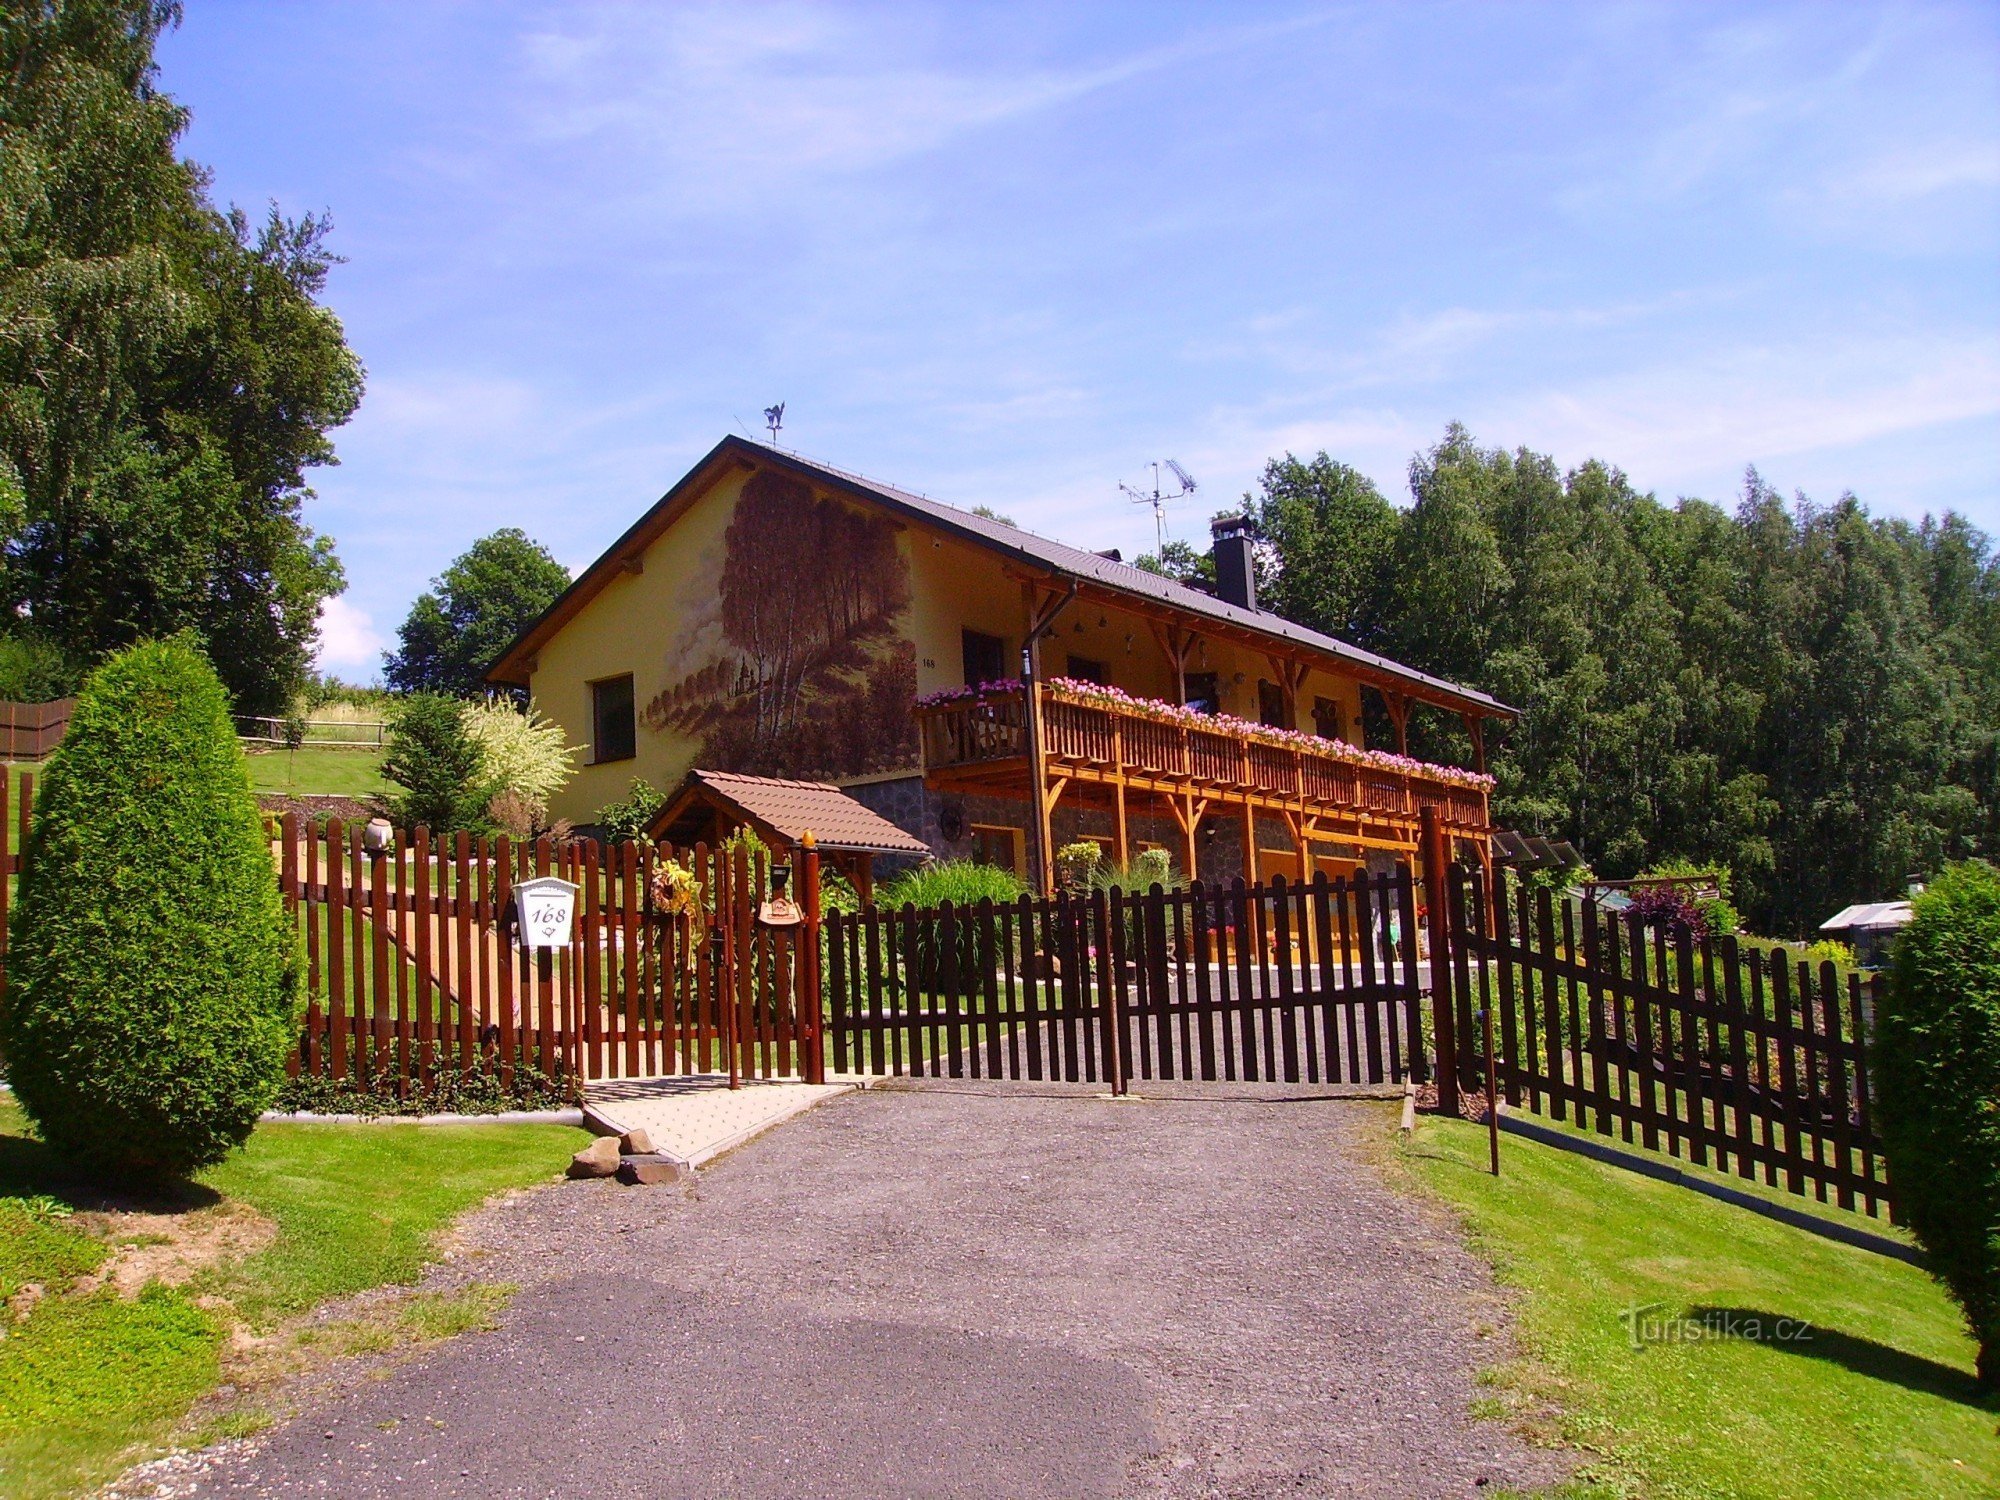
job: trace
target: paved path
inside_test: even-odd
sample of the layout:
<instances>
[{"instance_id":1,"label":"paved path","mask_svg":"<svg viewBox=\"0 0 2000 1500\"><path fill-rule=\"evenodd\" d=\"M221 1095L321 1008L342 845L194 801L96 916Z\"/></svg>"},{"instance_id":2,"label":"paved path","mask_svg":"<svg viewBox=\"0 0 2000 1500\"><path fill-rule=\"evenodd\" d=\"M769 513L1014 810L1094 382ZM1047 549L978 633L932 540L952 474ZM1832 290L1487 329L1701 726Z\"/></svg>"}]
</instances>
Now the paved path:
<instances>
[{"instance_id":1,"label":"paved path","mask_svg":"<svg viewBox=\"0 0 2000 1500\"><path fill-rule=\"evenodd\" d=\"M595 1121L619 1134L635 1129L645 1129L657 1150L697 1167L809 1109L875 1080L838 1079L818 1086L793 1079L742 1079L740 1088L729 1089L727 1074L697 1074L671 1077L594 1083L587 1087L587 1101Z\"/></svg>"},{"instance_id":2,"label":"paved path","mask_svg":"<svg viewBox=\"0 0 2000 1500\"><path fill-rule=\"evenodd\" d=\"M1466 1416L1471 1367L1500 1353L1475 1332L1500 1316L1487 1277L1429 1210L1386 1189L1366 1158L1395 1127L1394 1105L1276 1097L1283 1089L1117 1103L1049 1086L934 1086L853 1092L758 1138L705 1169L693 1192L590 1182L556 1185L489 1206L467 1228L485 1250L448 1271L523 1287L500 1331L465 1337L329 1397L173 1491L209 1495L716 1497L1470 1496L1554 1478L1557 1462Z\"/></svg>"}]
</instances>

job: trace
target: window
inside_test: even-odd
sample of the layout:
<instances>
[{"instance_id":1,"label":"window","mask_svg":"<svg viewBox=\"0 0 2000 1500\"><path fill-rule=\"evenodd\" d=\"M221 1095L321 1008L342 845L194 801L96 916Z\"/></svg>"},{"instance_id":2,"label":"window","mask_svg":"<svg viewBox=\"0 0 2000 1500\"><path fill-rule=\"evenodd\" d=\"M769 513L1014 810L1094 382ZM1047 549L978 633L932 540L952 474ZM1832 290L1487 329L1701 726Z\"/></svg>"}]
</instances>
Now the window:
<instances>
[{"instance_id":1,"label":"window","mask_svg":"<svg viewBox=\"0 0 2000 1500\"><path fill-rule=\"evenodd\" d=\"M1312 714L1315 732L1323 738L1332 739L1345 739L1344 715L1338 702L1323 697L1315 697Z\"/></svg>"},{"instance_id":2,"label":"window","mask_svg":"<svg viewBox=\"0 0 2000 1500\"><path fill-rule=\"evenodd\" d=\"M1023 830L1002 826L973 825L971 831L973 842L972 857L975 863L1006 869L1018 875L1024 875L1023 846Z\"/></svg>"},{"instance_id":3,"label":"window","mask_svg":"<svg viewBox=\"0 0 2000 1500\"><path fill-rule=\"evenodd\" d=\"M1221 711L1218 674L1214 672L1188 673L1184 678L1184 704L1202 713L1214 715Z\"/></svg>"},{"instance_id":4,"label":"window","mask_svg":"<svg viewBox=\"0 0 2000 1500\"><path fill-rule=\"evenodd\" d=\"M628 674L592 683L593 764L634 758L636 751L636 737L633 676Z\"/></svg>"},{"instance_id":5,"label":"window","mask_svg":"<svg viewBox=\"0 0 2000 1500\"><path fill-rule=\"evenodd\" d=\"M1005 644L1002 638L965 628L962 632L962 656L964 683L971 688L987 682L998 682L1009 676L1005 660Z\"/></svg>"},{"instance_id":6,"label":"window","mask_svg":"<svg viewBox=\"0 0 2000 1500\"><path fill-rule=\"evenodd\" d=\"M1290 729L1295 727L1288 713L1285 694L1279 684L1260 679L1258 686L1259 719L1262 724L1272 727Z\"/></svg>"},{"instance_id":7,"label":"window","mask_svg":"<svg viewBox=\"0 0 2000 1500\"><path fill-rule=\"evenodd\" d=\"M1066 675L1073 680L1104 684L1108 681L1106 667L1102 661L1072 654L1067 657Z\"/></svg>"}]
</instances>

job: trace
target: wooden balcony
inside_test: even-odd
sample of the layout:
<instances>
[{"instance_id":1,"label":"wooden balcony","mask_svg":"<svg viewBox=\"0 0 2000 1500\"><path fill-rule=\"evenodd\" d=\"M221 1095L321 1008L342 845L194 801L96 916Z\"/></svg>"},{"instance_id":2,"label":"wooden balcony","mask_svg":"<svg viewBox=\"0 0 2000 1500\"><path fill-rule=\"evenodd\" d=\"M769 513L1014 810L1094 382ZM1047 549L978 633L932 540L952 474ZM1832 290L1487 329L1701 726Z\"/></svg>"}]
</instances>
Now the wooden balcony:
<instances>
[{"instance_id":1,"label":"wooden balcony","mask_svg":"<svg viewBox=\"0 0 2000 1500\"><path fill-rule=\"evenodd\" d=\"M1127 794L1166 802L1185 827L1211 806L1240 806L1277 812L1314 837L1411 848L1422 808L1433 807L1440 822L1456 834L1482 834L1490 830L1487 792L1446 772L1389 768L1274 740L1221 722L1213 729L1083 699L1060 685L1036 684L1045 786L1058 794L1070 783L1112 788L1122 805ZM918 707L927 778L935 786L1025 796L1030 778L1029 703L1022 689L1010 688Z\"/></svg>"}]
</instances>

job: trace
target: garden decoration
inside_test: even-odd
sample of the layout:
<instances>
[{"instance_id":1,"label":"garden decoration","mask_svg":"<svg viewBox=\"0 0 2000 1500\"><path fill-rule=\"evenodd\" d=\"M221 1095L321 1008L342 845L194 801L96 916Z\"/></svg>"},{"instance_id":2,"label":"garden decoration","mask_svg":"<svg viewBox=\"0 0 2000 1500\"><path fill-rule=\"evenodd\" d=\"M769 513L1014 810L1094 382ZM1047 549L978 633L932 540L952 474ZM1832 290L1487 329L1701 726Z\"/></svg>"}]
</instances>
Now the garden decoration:
<instances>
[{"instance_id":1,"label":"garden decoration","mask_svg":"<svg viewBox=\"0 0 2000 1500\"><path fill-rule=\"evenodd\" d=\"M797 926L804 920L799 905L786 894L790 875L789 865L775 864L770 869L771 892L769 898L760 904L757 915L759 925L769 928Z\"/></svg>"},{"instance_id":2,"label":"garden decoration","mask_svg":"<svg viewBox=\"0 0 2000 1500\"><path fill-rule=\"evenodd\" d=\"M650 880L648 894L653 912L659 916L680 921L684 930L691 930L704 908L702 885L691 869L674 859L660 859L654 866ZM680 948L685 968L691 973L697 965L696 946L691 942L682 941Z\"/></svg>"}]
</instances>

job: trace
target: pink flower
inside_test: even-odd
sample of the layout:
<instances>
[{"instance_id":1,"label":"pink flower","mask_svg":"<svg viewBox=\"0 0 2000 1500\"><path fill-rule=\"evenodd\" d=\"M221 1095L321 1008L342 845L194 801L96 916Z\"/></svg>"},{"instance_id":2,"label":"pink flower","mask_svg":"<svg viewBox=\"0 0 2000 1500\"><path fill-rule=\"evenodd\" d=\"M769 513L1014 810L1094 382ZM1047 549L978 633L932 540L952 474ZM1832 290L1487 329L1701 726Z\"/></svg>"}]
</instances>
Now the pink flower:
<instances>
[{"instance_id":1,"label":"pink flower","mask_svg":"<svg viewBox=\"0 0 2000 1500\"><path fill-rule=\"evenodd\" d=\"M1496 784L1491 776L1464 768L1432 764L1393 752L1356 747L1344 741L1269 726L1223 714L1209 714L1185 705L1136 697L1114 686L1058 677L1045 684L1058 700L1187 728L1245 738L1378 771L1411 776L1487 792ZM930 708L979 699L1020 695L1023 685L1017 678L942 691L918 699L918 708Z\"/></svg>"}]
</instances>

